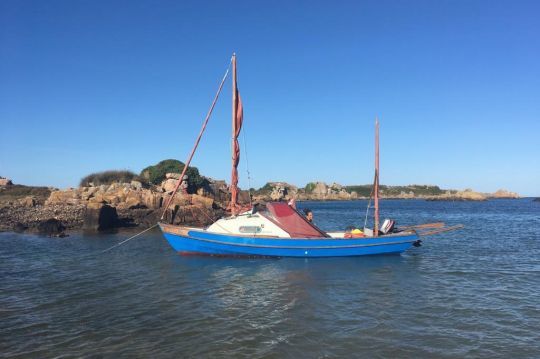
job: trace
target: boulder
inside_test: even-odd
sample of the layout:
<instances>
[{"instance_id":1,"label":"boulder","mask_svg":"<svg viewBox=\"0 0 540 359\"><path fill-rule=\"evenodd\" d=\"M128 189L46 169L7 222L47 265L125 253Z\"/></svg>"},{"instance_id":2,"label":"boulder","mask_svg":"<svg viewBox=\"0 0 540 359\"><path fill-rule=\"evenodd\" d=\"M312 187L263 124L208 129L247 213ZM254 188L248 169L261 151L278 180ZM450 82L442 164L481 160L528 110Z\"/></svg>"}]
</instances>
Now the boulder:
<instances>
[{"instance_id":1,"label":"boulder","mask_svg":"<svg viewBox=\"0 0 540 359\"><path fill-rule=\"evenodd\" d=\"M36 199L32 196L26 196L18 201L21 206L26 207L35 207L37 203Z\"/></svg>"},{"instance_id":2,"label":"boulder","mask_svg":"<svg viewBox=\"0 0 540 359\"><path fill-rule=\"evenodd\" d=\"M337 193L338 198L344 200L350 199L351 197L351 196L346 190L342 189Z\"/></svg>"},{"instance_id":3,"label":"boulder","mask_svg":"<svg viewBox=\"0 0 540 359\"><path fill-rule=\"evenodd\" d=\"M142 201L143 205L150 209L155 209L160 208L163 204L163 198L161 194L152 192L153 191L148 190L144 190L142 194Z\"/></svg>"},{"instance_id":4,"label":"boulder","mask_svg":"<svg viewBox=\"0 0 540 359\"><path fill-rule=\"evenodd\" d=\"M122 194L116 193L107 193L102 196L104 202L113 206L115 206L122 202L125 198Z\"/></svg>"},{"instance_id":5,"label":"boulder","mask_svg":"<svg viewBox=\"0 0 540 359\"><path fill-rule=\"evenodd\" d=\"M165 179L161 184L161 189L162 187L165 192L173 192L176 187L178 183L178 180L174 179Z\"/></svg>"},{"instance_id":6,"label":"boulder","mask_svg":"<svg viewBox=\"0 0 540 359\"><path fill-rule=\"evenodd\" d=\"M329 189L327 185L325 183L321 182L316 182L315 186L312 191L312 194L316 196L320 196L322 197L326 195L328 193Z\"/></svg>"},{"instance_id":7,"label":"boulder","mask_svg":"<svg viewBox=\"0 0 540 359\"><path fill-rule=\"evenodd\" d=\"M124 201L120 202L117 206L117 208L122 209L137 209L146 208L142 197L142 193L134 190L131 190L127 195Z\"/></svg>"},{"instance_id":8,"label":"boulder","mask_svg":"<svg viewBox=\"0 0 540 359\"><path fill-rule=\"evenodd\" d=\"M97 203L102 204L106 203L106 201L103 196L103 195L104 194L99 192L94 195L88 201L88 203L92 203L97 204Z\"/></svg>"},{"instance_id":9,"label":"boulder","mask_svg":"<svg viewBox=\"0 0 540 359\"><path fill-rule=\"evenodd\" d=\"M140 181L132 180L130 184L131 188L138 191L141 190L142 190L143 186L141 182Z\"/></svg>"},{"instance_id":10,"label":"boulder","mask_svg":"<svg viewBox=\"0 0 540 359\"><path fill-rule=\"evenodd\" d=\"M196 192L198 194L196 195L205 196L211 196L212 194L209 189L209 187L200 187L202 188L198 188Z\"/></svg>"},{"instance_id":11,"label":"boulder","mask_svg":"<svg viewBox=\"0 0 540 359\"><path fill-rule=\"evenodd\" d=\"M83 187L80 189L80 193L81 199L87 201L91 198L99 191L99 187L96 187L91 186L87 187Z\"/></svg>"},{"instance_id":12,"label":"boulder","mask_svg":"<svg viewBox=\"0 0 540 359\"><path fill-rule=\"evenodd\" d=\"M0 178L0 187L12 185L13 184L11 180L7 178L1 177Z\"/></svg>"},{"instance_id":13,"label":"boulder","mask_svg":"<svg viewBox=\"0 0 540 359\"><path fill-rule=\"evenodd\" d=\"M99 231L113 228L117 225L118 221L118 217L117 213L116 208L110 206L106 204L96 203L89 203L84 213L83 218L83 228L86 230L95 230Z\"/></svg>"},{"instance_id":14,"label":"boulder","mask_svg":"<svg viewBox=\"0 0 540 359\"><path fill-rule=\"evenodd\" d=\"M80 194L77 189L69 188L71 189L61 190L51 192L48 198L45 202L45 205L59 205L63 204L76 205L80 204L81 200Z\"/></svg>"},{"instance_id":15,"label":"boulder","mask_svg":"<svg viewBox=\"0 0 540 359\"><path fill-rule=\"evenodd\" d=\"M190 195L184 195L181 193L177 193L174 197L171 203L171 208L175 205L177 205L181 207L184 206L191 204L191 200ZM163 204L163 205L167 205L166 204L170 195L166 196L168 197L164 197Z\"/></svg>"},{"instance_id":16,"label":"boulder","mask_svg":"<svg viewBox=\"0 0 540 359\"><path fill-rule=\"evenodd\" d=\"M165 178L168 179L174 179L178 180L180 179L180 175L182 174L179 173L166 173Z\"/></svg>"},{"instance_id":17,"label":"boulder","mask_svg":"<svg viewBox=\"0 0 540 359\"><path fill-rule=\"evenodd\" d=\"M38 230L39 234L48 236L52 237L55 236L62 237L66 235L64 233L65 227L62 223L62 222L57 219L53 218L50 218L50 219L40 222L38 226Z\"/></svg>"},{"instance_id":18,"label":"boulder","mask_svg":"<svg viewBox=\"0 0 540 359\"><path fill-rule=\"evenodd\" d=\"M339 184L334 182L330 187L332 190L340 192L343 188L343 186Z\"/></svg>"},{"instance_id":19,"label":"boulder","mask_svg":"<svg viewBox=\"0 0 540 359\"><path fill-rule=\"evenodd\" d=\"M114 182L107 187L106 192L113 193L111 192L115 192L123 188L123 184L115 182Z\"/></svg>"},{"instance_id":20,"label":"boulder","mask_svg":"<svg viewBox=\"0 0 540 359\"><path fill-rule=\"evenodd\" d=\"M249 191L245 190L240 190L238 194L238 203L243 204L248 204L251 202L250 193ZM288 196L287 197L288 199Z\"/></svg>"},{"instance_id":21,"label":"boulder","mask_svg":"<svg viewBox=\"0 0 540 359\"><path fill-rule=\"evenodd\" d=\"M426 197L426 200L431 201L486 201L487 199L486 195L482 194L483 193L476 192L471 189L466 189L463 191L457 191L453 192L451 191L447 191L443 194L434 196L430 196Z\"/></svg>"},{"instance_id":22,"label":"boulder","mask_svg":"<svg viewBox=\"0 0 540 359\"><path fill-rule=\"evenodd\" d=\"M465 200L478 201L484 201L486 200L486 196L482 193L476 192L471 189L467 189L464 191L458 191L456 195L457 197Z\"/></svg>"},{"instance_id":23,"label":"boulder","mask_svg":"<svg viewBox=\"0 0 540 359\"><path fill-rule=\"evenodd\" d=\"M214 201L212 198L202 196L193 194L191 197L191 203L196 206L203 207L208 209L212 209Z\"/></svg>"},{"instance_id":24,"label":"boulder","mask_svg":"<svg viewBox=\"0 0 540 359\"><path fill-rule=\"evenodd\" d=\"M20 233L23 232L28 229L28 226L20 222L16 222L13 226L12 228L14 232Z\"/></svg>"},{"instance_id":25,"label":"boulder","mask_svg":"<svg viewBox=\"0 0 540 359\"><path fill-rule=\"evenodd\" d=\"M499 189L494 193L489 196L492 198L520 198L520 196L518 193L509 191L504 189Z\"/></svg>"},{"instance_id":26,"label":"boulder","mask_svg":"<svg viewBox=\"0 0 540 359\"><path fill-rule=\"evenodd\" d=\"M274 201L287 200L296 196L298 192L298 188L296 186L289 184L285 182L268 182L263 188L263 192L258 194L268 195L267 199ZM249 193L244 201L240 200L239 203L249 203Z\"/></svg>"},{"instance_id":27,"label":"boulder","mask_svg":"<svg viewBox=\"0 0 540 359\"><path fill-rule=\"evenodd\" d=\"M221 180L215 180L206 178L209 180L208 188L208 192L209 192L211 197L217 202L224 203L228 201L229 200L229 196L228 187L225 181Z\"/></svg>"}]
</instances>

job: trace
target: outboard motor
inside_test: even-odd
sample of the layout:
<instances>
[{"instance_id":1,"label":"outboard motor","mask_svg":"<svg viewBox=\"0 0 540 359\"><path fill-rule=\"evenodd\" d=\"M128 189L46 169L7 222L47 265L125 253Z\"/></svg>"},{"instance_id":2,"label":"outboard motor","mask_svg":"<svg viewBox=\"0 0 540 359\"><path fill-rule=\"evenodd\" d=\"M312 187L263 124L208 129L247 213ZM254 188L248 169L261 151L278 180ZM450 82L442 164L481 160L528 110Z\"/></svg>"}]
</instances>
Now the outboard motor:
<instances>
[{"instance_id":1,"label":"outboard motor","mask_svg":"<svg viewBox=\"0 0 540 359\"><path fill-rule=\"evenodd\" d=\"M395 221L390 219L385 219L382 225L381 226L380 231L382 234L386 234L393 233L395 226Z\"/></svg>"}]
</instances>

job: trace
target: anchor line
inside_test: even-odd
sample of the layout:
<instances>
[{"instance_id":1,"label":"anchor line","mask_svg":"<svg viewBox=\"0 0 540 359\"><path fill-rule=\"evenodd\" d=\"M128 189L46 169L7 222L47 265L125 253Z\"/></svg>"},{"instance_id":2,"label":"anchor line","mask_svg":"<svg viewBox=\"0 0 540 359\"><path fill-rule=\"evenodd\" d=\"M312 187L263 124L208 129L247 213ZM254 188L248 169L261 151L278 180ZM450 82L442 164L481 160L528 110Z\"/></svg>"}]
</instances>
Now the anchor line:
<instances>
[{"instance_id":1,"label":"anchor line","mask_svg":"<svg viewBox=\"0 0 540 359\"><path fill-rule=\"evenodd\" d=\"M125 243L131 240L148 231L158 226L158 223L157 223L152 226L130 237L125 240L118 243L102 251L101 253L105 253L115 248L120 246Z\"/></svg>"}]
</instances>

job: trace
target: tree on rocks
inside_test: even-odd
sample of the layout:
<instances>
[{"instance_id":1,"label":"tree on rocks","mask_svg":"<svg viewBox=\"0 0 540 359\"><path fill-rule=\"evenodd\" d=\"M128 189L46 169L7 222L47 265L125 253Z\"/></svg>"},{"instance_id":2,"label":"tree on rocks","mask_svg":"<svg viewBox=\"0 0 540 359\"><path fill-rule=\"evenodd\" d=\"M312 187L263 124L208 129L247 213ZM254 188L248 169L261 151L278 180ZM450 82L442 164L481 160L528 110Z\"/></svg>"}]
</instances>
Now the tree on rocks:
<instances>
[{"instance_id":1,"label":"tree on rocks","mask_svg":"<svg viewBox=\"0 0 540 359\"><path fill-rule=\"evenodd\" d=\"M185 165L183 162L173 159L168 159L160 162L155 165L149 166L142 170L140 176L152 184L159 185L166 177L166 173L177 173L181 174ZM201 176L197 168L195 167L188 167L186 174L188 177L188 193L195 193L200 188L208 185L208 180Z\"/></svg>"}]
</instances>

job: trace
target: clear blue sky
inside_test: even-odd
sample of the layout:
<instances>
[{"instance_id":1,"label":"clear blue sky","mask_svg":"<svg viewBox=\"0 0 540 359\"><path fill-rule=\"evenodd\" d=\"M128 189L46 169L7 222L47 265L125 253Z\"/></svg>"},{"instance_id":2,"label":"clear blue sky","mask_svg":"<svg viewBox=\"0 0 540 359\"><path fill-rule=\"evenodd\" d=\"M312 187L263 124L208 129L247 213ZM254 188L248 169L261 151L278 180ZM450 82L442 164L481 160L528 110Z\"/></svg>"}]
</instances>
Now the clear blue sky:
<instances>
[{"instance_id":1,"label":"clear blue sky","mask_svg":"<svg viewBox=\"0 0 540 359\"><path fill-rule=\"evenodd\" d=\"M540 195L540 1L222 1L0 1L0 175L12 178L17 184L74 186L88 173L111 169L128 169L136 172L167 157L185 161L232 52L238 53L239 85L244 103L246 139L253 187L258 187L271 180L284 180L301 186L315 180L345 184L371 183L373 170L373 122L376 114L381 117L381 182L385 184L436 184L442 187L494 191L502 187L528 195ZM228 83L193 162L205 176L227 179L230 173L230 87ZM240 164L241 186L247 187L245 151Z\"/></svg>"}]
</instances>

